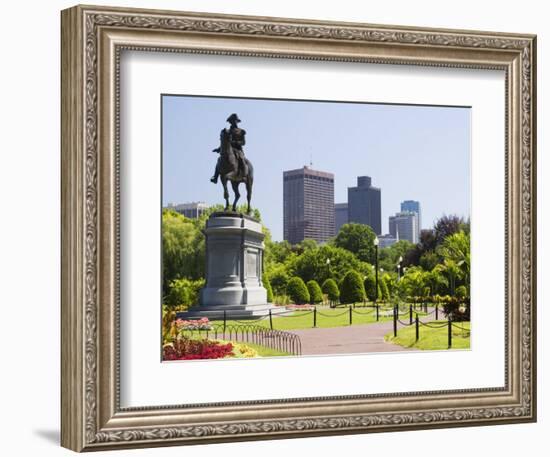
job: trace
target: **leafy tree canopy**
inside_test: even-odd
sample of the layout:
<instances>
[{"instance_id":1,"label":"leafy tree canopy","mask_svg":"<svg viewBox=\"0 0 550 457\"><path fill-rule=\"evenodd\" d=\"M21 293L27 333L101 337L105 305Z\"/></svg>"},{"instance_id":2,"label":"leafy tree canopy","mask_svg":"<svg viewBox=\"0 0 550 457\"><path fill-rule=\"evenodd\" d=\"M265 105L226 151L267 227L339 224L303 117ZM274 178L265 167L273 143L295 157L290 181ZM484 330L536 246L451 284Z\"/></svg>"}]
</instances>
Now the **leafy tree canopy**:
<instances>
[{"instance_id":1,"label":"leafy tree canopy","mask_svg":"<svg viewBox=\"0 0 550 457\"><path fill-rule=\"evenodd\" d=\"M162 217L162 239L163 261L163 288L165 296L168 292L168 286L172 280L181 278L200 279L204 277L204 237L198 226L197 222L187 218L172 210L163 210Z\"/></svg>"},{"instance_id":2,"label":"leafy tree canopy","mask_svg":"<svg viewBox=\"0 0 550 457\"><path fill-rule=\"evenodd\" d=\"M397 265L401 256L404 260L408 252L414 249L415 245L407 240L400 240L392 245L385 248L379 249L379 266L385 271L391 272L392 271L396 271ZM403 266L406 263L402 262Z\"/></svg>"},{"instance_id":3,"label":"leafy tree canopy","mask_svg":"<svg viewBox=\"0 0 550 457\"><path fill-rule=\"evenodd\" d=\"M342 226L334 240L334 245L355 254L358 259L364 262L375 263L375 251L374 240L376 235L370 226L363 224L349 223Z\"/></svg>"},{"instance_id":4,"label":"leafy tree canopy","mask_svg":"<svg viewBox=\"0 0 550 457\"><path fill-rule=\"evenodd\" d=\"M309 249L305 251L301 255L293 257L287 265L291 274L301 277L304 281L315 280L319 283L323 283L327 278L333 278L340 281L348 271L352 269L365 273L373 268L370 265L360 261L350 252L345 249L329 245L323 245L313 249Z\"/></svg>"}]
</instances>

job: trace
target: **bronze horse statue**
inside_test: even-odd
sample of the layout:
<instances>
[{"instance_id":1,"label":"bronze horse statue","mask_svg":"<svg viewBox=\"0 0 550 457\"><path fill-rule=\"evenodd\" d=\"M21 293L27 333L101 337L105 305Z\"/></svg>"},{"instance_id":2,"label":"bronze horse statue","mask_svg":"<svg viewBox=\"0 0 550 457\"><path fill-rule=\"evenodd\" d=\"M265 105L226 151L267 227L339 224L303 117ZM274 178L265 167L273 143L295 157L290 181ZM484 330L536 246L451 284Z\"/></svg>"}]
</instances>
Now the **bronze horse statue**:
<instances>
[{"instance_id":1,"label":"bronze horse statue","mask_svg":"<svg viewBox=\"0 0 550 457\"><path fill-rule=\"evenodd\" d=\"M240 183L245 183L247 194L247 214L250 214L251 209L250 204L252 194L253 180L253 167L250 161L245 157L247 168L247 173L244 173L242 168L239 163L239 160L231 144L230 137L230 131L224 127L220 134L220 155L218 161L218 169L221 181L224 191L224 198L226 202L225 210L228 211L230 206L227 184L230 181L234 194L234 200L232 206L232 211L237 212L237 203L240 197L239 187Z\"/></svg>"}]
</instances>

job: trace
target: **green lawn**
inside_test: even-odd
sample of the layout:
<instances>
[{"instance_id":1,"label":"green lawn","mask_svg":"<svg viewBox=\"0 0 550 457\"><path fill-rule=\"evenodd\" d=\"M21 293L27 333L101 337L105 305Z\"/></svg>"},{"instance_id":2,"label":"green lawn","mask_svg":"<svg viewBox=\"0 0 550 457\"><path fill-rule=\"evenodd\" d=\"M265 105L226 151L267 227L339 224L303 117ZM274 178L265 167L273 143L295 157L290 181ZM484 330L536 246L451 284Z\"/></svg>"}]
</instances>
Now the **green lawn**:
<instances>
[{"instance_id":1,"label":"green lawn","mask_svg":"<svg viewBox=\"0 0 550 457\"><path fill-rule=\"evenodd\" d=\"M398 327L397 337L393 337L393 331L385 335L385 340L392 343L400 345L407 348L413 348L425 350L439 350L448 348L448 330L447 326L440 328L431 328L421 325L419 330L420 338L416 342L415 325L407 327ZM470 322L461 322L452 327L452 349L470 349ZM434 321L429 323L431 325L442 325L448 321ZM460 326L464 331L455 326Z\"/></svg>"},{"instance_id":2,"label":"green lawn","mask_svg":"<svg viewBox=\"0 0 550 457\"><path fill-rule=\"evenodd\" d=\"M273 328L277 330L288 330L313 328L313 311L295 311L284 316L273 315ZM339 307L337 308L319 308L317 312L316 328L324 328L345 326L349 326L349 307ZM358 307L352 310L352 325L367 324L376 322L376 313L374 308L370 307ZM259 325L270 328L269 317L259 319L235 320L228 319L226 325L228 326L252 324ZM383 311L381 307L380 312L380 322L385 321L392 320L392 316L382 316ZM212 324L223 324L223 320L212 320ZM401 319L408 319L408 316L402 316Z\"/></svg>"}]
</instances>

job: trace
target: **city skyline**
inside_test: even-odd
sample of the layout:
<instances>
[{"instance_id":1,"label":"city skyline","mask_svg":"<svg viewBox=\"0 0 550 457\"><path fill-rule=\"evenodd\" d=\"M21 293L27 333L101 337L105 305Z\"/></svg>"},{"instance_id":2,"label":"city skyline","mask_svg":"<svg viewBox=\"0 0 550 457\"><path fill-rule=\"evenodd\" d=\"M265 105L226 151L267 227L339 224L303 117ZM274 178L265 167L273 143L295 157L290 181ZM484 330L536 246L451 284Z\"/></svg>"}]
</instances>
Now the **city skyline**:
<instances>
[{"instance_id":1,"label":"city skyline","mask_svg":"<svg viewBox=\"0 0 550 457\"><path fill-rule=\"evenodd\" d=\"M210 152L217 144L220 129L226 126L225 119L231 112L237 112L243 121L240 126L247 131L246 155L255 166L255 184L252 205L260 210L264 222L271 231L274 240L283 240L283 171L303 167L313 159L313 169L334 173L334 203L346 202L348 189L355 186L357 177L367 175L382 189L381 209L382 221L381 234L389 233L388 217L398 212L403 200L422 201L423 228L431 227L433 221L445 214L456 214L468 219L470 212L470 110L466 108L435 107L354 103L316 102L174 96L163 96L163 122L162 135L163 157L163 206L202 200L210 205L222 203L222 188L207 181L213 172L217 155Z\"/></svg>"}]
</instances>

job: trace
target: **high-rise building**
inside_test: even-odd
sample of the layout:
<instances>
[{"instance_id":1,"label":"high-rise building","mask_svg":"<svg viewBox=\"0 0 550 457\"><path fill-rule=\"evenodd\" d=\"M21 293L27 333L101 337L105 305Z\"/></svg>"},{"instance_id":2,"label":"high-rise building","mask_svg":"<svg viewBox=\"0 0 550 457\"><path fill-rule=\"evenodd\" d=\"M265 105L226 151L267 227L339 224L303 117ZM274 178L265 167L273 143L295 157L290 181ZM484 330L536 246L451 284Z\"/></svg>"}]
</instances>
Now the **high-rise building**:
<instances>
[{"instance_id":1,"label":"high-rise building","mask_svg":"<svg viewBox=\"0 0 550 457\"><path fill-rule=\"evenodd\" d=\"M338 233L342 225L348 223L348 203L335 203L335 233Z\"/></svg>"},{"instance_id":2,"label":"high-rise building","mask_svg":"<svg viewBox=\"0 0 550 457\"><path fill-rule=\"evenodd\" d=\"M305 166L302 168L283 172L283 197L284 239L293 244L299 243L305 239L313 239L320 243L325 242L335 235L334 181L334 175L331 173L315 170Z\"/></svg>"},{"instance_id":3,"label":"high-rise building","mask_svg":"<svg viewBox=\"0 0 550 457\"><path fill-rule=\"evenodd\" d=\"M401 203L401 212L413 212L417 214L418 222L417 233L417 237L420 241L420 231L422 230L421 209L420 202L412 200L406 200Z\"/></svg>"},{"instance_id":4,"label":"high-rise building","mask_svg":"<svg viewBox=\"0 0 550 457\"><path fill-rule=\"evenodd\" d=\"M392 236L398 240L407 240L415 244L419 243L418 232L418 215L414 212L400 212L392 216L389 217L389 231Z\"/></svg>"},{"instance_id":5,"label":"high-rise building","mask_svg":"<svg viewBox=\"0 0 550 457\"><path fill-rule=\"evenodd\" d=\"M177 204L169 203L166 208L177 212L189 218L199 218L209 207L209 205L203 202L191 202L187 203Z\"/></svg>"},{"instance_id":6,"label":"high-rise building","mask_svg":"<svg viewBox=\"0 0 550 457\"><path fill-rule=\"evenodd\" d=\"M348 188L348 218L349 222L359 223L369 225L377 235L381 235L381 189L372 186L371 178L367 176L361 176L357 178L357 187L352 187Z\"/></svg>"}]
</instances>

